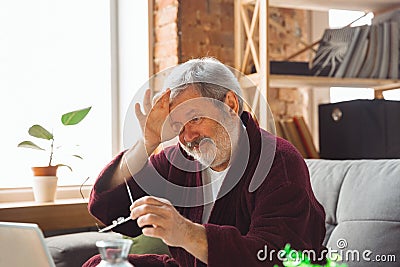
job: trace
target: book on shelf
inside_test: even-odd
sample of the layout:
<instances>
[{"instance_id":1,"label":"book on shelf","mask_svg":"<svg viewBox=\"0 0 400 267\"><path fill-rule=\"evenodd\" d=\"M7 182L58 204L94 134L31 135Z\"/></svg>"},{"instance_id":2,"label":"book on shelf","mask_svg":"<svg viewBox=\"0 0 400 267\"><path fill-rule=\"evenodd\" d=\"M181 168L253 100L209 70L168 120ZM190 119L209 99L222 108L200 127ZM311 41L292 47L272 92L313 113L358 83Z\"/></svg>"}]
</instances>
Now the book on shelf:
<instances>
[{"instance_id":1,"label":"book on shelf","mask_svg":"<svg viewBox=\"0 0 400 267\"><path fill-rule=\"evenodd\" d=\"M390 58L389 63L388 78L395 79L400 78L400 44L399 46L400 38L400 8L393 10L380 14L374 17L373 22L374 24L378 24L388 22L390 23Z\"/></svg>"},{"instance_id":2,"label":"book on shelf","mask_svg":"<svg viewBox=\"0 0 400 267\"><path fill-rule=\"evenodd\" d=\"M281 125L280 120L276 120L275 123L276 136L280 137L284 139L287 139L286 135L284 133Z\"/></svg>"},{"instance_id":3,"label":"book on shelf","mask_svg":"<svg viewBox=\"0 0 400 267\"><path fill-rule=\"evenodd\" d=\"M364 62L368 50L369 38L368 38L370 30L370 27L366 25L362 26L360 26L360 32L357 40L356 45L351 56L350 61L344 74L344 77L354 78L358 75Z\"/></svg>"},{"instance_id":4,"label":"book on shelf","mask_svg":"<svg viewBox=\"0 0 400 267\"><path fill-rule=\"evenodd\" d=\"M338 78L346 77L351 78L400 79L400 73L400 9L381 14L375 17L371 26L366 25L357 27L346 27L339 29L325 29L316 54L311 63L311 73L316 76L326 76Z\"/></svg>"},{"instance_id":5,"label":"book on shelf","mask_svg":"<svg viewBox=\"0 0 400 267\"><path fill-rule=\"evenodd\" d=\"M282 119L280 119L275 122L276 126L277 125L276 129L276 134L277 136L287 140L288 141L289 141L287 136L286 133L285 126L282 124L284 124L284 120Z\"/></svg>"},{"instance_id":6,"label":"book on shelf","mask_svg":"<svg viewBox=\"0 0 400 267\"><path fill-rule=\"evenodd\" d=\"M383 29L382 30L382 34L383 38L382 43L382 50L380 63L380 67L378 75L378 78L382 79L386 79L388 76L389 65L390 51L390 24L389 22L385 22L381 24Z\"/></svg>"},{"instance_id":7,"label":"book on shelf","mask_svg":"<svg viewBox=\"0 0 400 267\"><path fill-rule=\"evenodd\" d=\"M296 148L304 158L319 158L319 154L314 144L310 130L305 122L303 117L299 116L294 116L296 117L286 119L282 119L275 122L276 126L276 135L280 137L285 139L295 146Z\"/></svg>"},{"instance_id":8,"label":"book on shelf","mask_svg":"<svg viewBox=\"0 0 400 267\"><path fill-rule=\"evenodd\" d=\"M334 29L327 29L325 30L315 56L312 61L312 65L311 70L314 76L324 76L335 77L338 71L338 76L342 77L344 70L346 66L344 65L340 67L342 63L348 64L349 58L351 54L350 50L354 48L360 29L357 27L344 27L346 28Z\"/></svg>"},{"instance_id":9,"label":"book on shelf","mask_svg":"<svg viewBox=\"0 0 400 267\"><path fill-rule=\"evenodd\" d=\"M294 145L303 157L303 158L307 158L308 156L306 152L305 148L303 144L298 131L295 124L294 123L293 119L285 119L281 125L283 126L283 131L288 141Z\"/></svg>"},{"instance_id":10,"label":"book on shelf","mask_svg":"<svg viewBox=\"0 0 400 267\"><path fill-rule=\"evenodd\" d=\"M376 54L378 39L378 26L376 25L372 25L369 32L368 41L368 47L366 55L366 58L365 58L360 71L357 77L364 78L369 78L371 74L375 64L375 57L377 53Z\"/></svg>"},{"instance_id":11,"label":"book on shelf","mask_svg":"<svg viewBox=\"0 0 400 267\"><path fill-rule=\"evenodd\" d=\"M303 144L305 149L308 156L308 158L312 158L317 159L319 158L319 154L316 148L310 131L303 117L301 116L296 116L292 118L296 126Z\"/></svg>"},{"instance_id":12,"label":"book on shelf","mask_svg":"<svg viewBox=\"0 0 400 267\"><path fill-rule=\"evenodd\" d=\"M349 40L346 42L349 42L346 51L344 51L343 59L338 68L335 74L335 78L340 78L344 77L345 72L351 59L355 49L358 43L357 43L361 31L361 27L352 27L351 29L352 31L348 33L346 40Z\"/></svg>"},{"instance_id":13,"label":"book on shelf","mask_svg":"<svg viewBox=\"0 0 400 267\"><path fill-rule=\"evenodd\" d=\"M381 61L383 57L383 31L383 24L378 24L377 27L376 47L373 63L373 67L371 72L367 78L378 78L379 73L382 63Z\"/></svg>"},{"instance_id":14,"label":"book on shelf","mask_svg":"<svg viewBox=\"0 0 400 267\"><path fill-rule=\"evenodd\" d=\"M393 79L395 79L400 78L399 74L400 66L400 35L399 30L400 32L400 22L395 21L391 21L390 24L390 54L389 73L388 78Z\"/></svg>"}]
</instances>

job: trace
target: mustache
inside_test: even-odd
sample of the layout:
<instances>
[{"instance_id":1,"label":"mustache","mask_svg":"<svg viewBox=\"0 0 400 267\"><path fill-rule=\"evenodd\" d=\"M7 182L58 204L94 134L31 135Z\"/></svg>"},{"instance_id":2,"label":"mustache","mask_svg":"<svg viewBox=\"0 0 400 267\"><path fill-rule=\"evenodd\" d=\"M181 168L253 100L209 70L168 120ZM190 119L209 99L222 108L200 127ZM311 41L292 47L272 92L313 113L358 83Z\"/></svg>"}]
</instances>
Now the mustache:
<instances>
[{"instance_id":1,"label":"mustache","mask_svg":"<svg viewBox=\"0 0 400 267\"><path fill-rule=\"evenodd\" d=\"M185 142L185 146L190 149L192 150L195 146L199 147L201 142L204 141L211 141L212 143L212 139L207 137L200 137L190 142Z\"/></svg>"},{"instance_id":2,"label":"mustache","mask_svg":"<svg viewBox=\"0 0 400 267\"><path fill-rule=\"evenodd\" d=\"M192 149L196 146L199 146L201 141L206 138L200 137L202 138L198 138L190 142L186 142L185 145L187 147L190 149Z\"/></svg>"}]
</instances>

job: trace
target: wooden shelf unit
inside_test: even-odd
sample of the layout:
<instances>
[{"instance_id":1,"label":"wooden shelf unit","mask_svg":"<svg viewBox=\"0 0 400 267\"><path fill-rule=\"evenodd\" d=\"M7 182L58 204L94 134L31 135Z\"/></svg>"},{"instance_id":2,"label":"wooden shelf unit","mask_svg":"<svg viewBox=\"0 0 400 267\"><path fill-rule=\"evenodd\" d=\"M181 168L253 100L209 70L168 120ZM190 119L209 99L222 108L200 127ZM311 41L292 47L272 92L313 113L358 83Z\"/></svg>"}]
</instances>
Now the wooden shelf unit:
<instances>
[{"instance_id":1,"label":"wooden shelf unit","mask_svg":"<svg viewBox=\"0 0 400 267\"><path fill-rule=\"evenodd\" d=\"M80 199L67 199L63 200L56 200L55 202L39 203L30 201L28 202L2 203L0 205L0 221L35 223L44 231L65 230L83 228L90 228L96 226L96 219L89 214L86 201Z\"/></svg>"},{"instance_id":2,"label":"wooden shelf unit","mask_svg":"<svg viewBox=\"0 0 400 267\"><path fill-rule=\"evenodd\" d=\"M288 88L293 87L340 87L371 88L378 92L382 92L386 90L390 90L400 88L400 80L382 79L360 78L335 78L331 77L290 75L284 75L270 74L268 77L270 87L283 87ZM247 75L246 74L246 78L242 78L240 82L244 89L253 87L259 84L260 79L260 75L256 73L253 74Z\"/></svg>"},{"instance_id":3,"label":"wooden shelf unit","mask_svg":"<svg viewBox=\"0 0 400 267\"><path fill-rule=\"evenodd\" d=\"M270 74L268 77L270 86L273 87L331 87L335 86L340 87L349 87L372 88L376 90L388 90L400 87L400 80L382 79L358 78L336 78L330 77L312 76L288 75ZM246 77L241 79L241 83L244 88L249 88L253 87L258 84L260 79L260 75L256 73L248 75Z\"/></svg>"},{"instance_id":4,"label":"wooden shelf unit","mask_svg":"<svg viewBox=\"0 0 400 267\"><path fill-rule=\"evenodd\" d=\"M344 9L351 10L358 10L368 12L389 10L400 7L398 0L332 0L328 1L314 0L288 0L284 1L278 0L235 0L235 68L243 71L248 63L249 57L252 57L255 64L256 73L247 75L248 79L242 78L240 83L244 88L253 87L255 83L263 95L267 96L269 87L332 87L336 86L343 87L366 87L375 89L375 98L382 98L382 91L400 88L400 80L348 78L317 77L313 76L277 75L273 75L269 74L268 40L268 32L269 18L267 15L269 12L269 6L287 8L314 10ZM257 52L254 38L253 40L257 20L258 24L259 48ZM260 92L253 98L253 107L257 101L262 102L259 98ZM266 121L260 120L260 125L266 127ZM259 117L266 118L267 114L258 114Z\"/></svg>"}]
</instances>

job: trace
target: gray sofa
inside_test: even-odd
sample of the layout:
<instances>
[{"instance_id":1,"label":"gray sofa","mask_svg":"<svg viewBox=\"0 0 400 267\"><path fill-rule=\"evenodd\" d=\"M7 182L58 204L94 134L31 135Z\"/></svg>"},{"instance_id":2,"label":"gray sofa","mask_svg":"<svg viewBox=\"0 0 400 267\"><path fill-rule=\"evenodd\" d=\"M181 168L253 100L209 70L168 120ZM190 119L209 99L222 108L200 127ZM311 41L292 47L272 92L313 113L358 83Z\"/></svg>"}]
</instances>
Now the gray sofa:
<instances>
[{"instance_id":1,"label":"gray sofa","mask_svg":"<svg viewBox=\"0 0 400 267\"><path fill-rule=\"evenodd\" d=\"M121 238L121 235L116 233L108 233L86 232L77 233L62 235L55 236L46 238L45 241L48 247L56 266L59 267L80 267L85 261L91 257L99 253L95 243L100 240L110 240L117 239Z\"/></svg>"},{"instance_id":2,"label":"gray sofa","mask_svg":"<svg viewBox=\"0 0 400 267\"><path fill-rule=\"evenodd\" d=\"M312 187L317 198L324 207L326 214L326 230L325 245L338 253L349 267L354 266L400 266L400 160L347 160L343 161L323 160L306 160L311 176Z\"/></svg>"},{"instance_id":3,"label":"gray sofa","mask_svg":"<svg viewBox=\"0 0 400 267\"><path fill-rule=\"evenodd\" d=\"M317 198L325 208L326 216L326 235L324 243L329 249L329 253L337 252L348 266L400 266L400 160L352 160L342 161L320 160L305 160L310 170L312 187ZM121 238L119 234L80 233L47 238L46 241L52 255L55 260L57 267L72 267L79 266L98 251L95 246L95 240ZM142 254L147 251L141 250Z\"/></svg>"}]
</instances>

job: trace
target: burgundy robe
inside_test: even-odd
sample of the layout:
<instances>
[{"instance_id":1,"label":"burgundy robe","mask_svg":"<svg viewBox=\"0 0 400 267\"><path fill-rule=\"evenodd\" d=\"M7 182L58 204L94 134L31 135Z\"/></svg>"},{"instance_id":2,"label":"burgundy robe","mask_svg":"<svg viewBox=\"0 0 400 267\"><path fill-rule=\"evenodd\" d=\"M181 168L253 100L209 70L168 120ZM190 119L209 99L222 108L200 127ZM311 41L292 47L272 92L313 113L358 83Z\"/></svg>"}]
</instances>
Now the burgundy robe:
<instances>
[{"instance_id":1,"label":"burgundy robe","mask_svg":"<svg viewBox=\"0 0 400 267\"><path fill-rule=\"evenodd\" d=\"M250 146L250 153L240 151L234 160L221 188L237 173L243 173L235 186L224 196L216 201L207 224L203 224L206 229L208 245L208 267L227 266L272 266L275 262L282 266L277 257L277 251L284 248L285 244L290 243L292 247L298 250L312 249L318 254L323 248L322 243L325 233L325 215L323 207L317 201L312 190L307 166L298 151L288 142L260 129L249 113L244 112L241 118L245 126ZM117 218L129 216L130 201L124 184L112 190L105 190L103 181L110 179L121 158L122 152L104 169L97 180L91 193L89 207L90 213L107 225ZM147 194L136 183L150 180L155 170L168 180L176 184L187 186L198 186L202 185L201 172L186 172L177 168L169 162L168 158L173 159L183 154L181 148L177 145L165 149L157 155L153 155L146 166L128 182L135 200ZM206 266L202 262L196 259L182 248L169 247L173 258L163 255L130 255L129 260L136 266ZM194 222L201 223L203 206L195 207L175 207L182 215ZM115 231L130 236L136 236L142 233L134 220L116 227ZM256 170L258 174L264 169L265 178L254 192L249 192L249 186ZM268 258L261 262L256 255L263 257L265 248L269 251L274 250L272 261ZM95 257L88 261L84 266L92 266L100 260ZM158 196L168 198L168 192L163 193L160 187ZM243 149L243 135L239 144L239 149ZM268 163L268 158L271 158L272 167Z\"/></svg>"}]
</instances>

